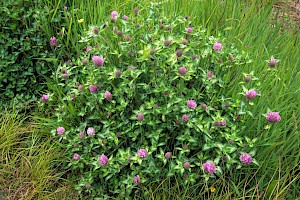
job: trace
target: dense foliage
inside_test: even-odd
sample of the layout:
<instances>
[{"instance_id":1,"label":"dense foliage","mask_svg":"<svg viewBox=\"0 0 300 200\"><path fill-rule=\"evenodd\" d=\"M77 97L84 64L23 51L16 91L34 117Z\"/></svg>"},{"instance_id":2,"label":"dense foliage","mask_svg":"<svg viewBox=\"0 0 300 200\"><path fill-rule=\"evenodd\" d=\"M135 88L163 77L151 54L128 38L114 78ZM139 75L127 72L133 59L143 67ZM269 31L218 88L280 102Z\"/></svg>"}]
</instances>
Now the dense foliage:
<instances>
[{"instance_id":1,"label":"dense foliage","mask_svg":"<svg viewBox=\"0 0 300 200\"><path fill-rule=\"evenodd\" d=\"M86 44L86 50L81 57L71 63L60 65L55 75L55 85L48 85L53 92L43 96L41 105L54 111L58 119L47 124L53 128L53 133L70 155L63 168L72 170L70 177L79 181L77 188L82 194L88 192L95 196L119 194L128 196L139 185L161 180L166 177L181 176L188 182L203 180L207 181L233 167L238 168L256 161L251 157L256 153L252 150L254 141L239 135L243 127L243 115L249 112L251 101L255 101L257 93L251 88L234 97L227 96L228 84L235 74L229 71L233 65L243 66L251 62L246 53L241 53L228 41L208 36L203 28L194 26L189 18L180 16L169 19L163 17L155 6L151 6L147 19L141 17L137 7L131 15L121 17L115 10L106 22L99 26L91 26L80 41ZM244 77L240 77L245 87L250 87L249 83L244 82Z\"/></svg>"},{"instance_id":2,"label":"dense foliage","mask_svg":"<svg viewBox=\"0 0 300 200\"><path fill-rule=\"evenodd\" d=\"M13 1L1 1L0 14L0 42L1 46L0 51L0 106L7 105L12 105L11 102L15 97L20 106L33 102L40 98L41 91L46 89L45 85L46 77L49 77L56 68L58 61L63 61L63 59L68 59L68 55L63 47L62 39L64 35L59 31L64 27L67 19L63 18L65 12L62 10L57 12L54 8L50 8L43 5L41 0L15 0ZM50 39L53 35L59 38L55 46L51 44ZM56 18L51 16L56 11ZM47 28L51 26L51 31Z\"/></svg>"}]
</instances>

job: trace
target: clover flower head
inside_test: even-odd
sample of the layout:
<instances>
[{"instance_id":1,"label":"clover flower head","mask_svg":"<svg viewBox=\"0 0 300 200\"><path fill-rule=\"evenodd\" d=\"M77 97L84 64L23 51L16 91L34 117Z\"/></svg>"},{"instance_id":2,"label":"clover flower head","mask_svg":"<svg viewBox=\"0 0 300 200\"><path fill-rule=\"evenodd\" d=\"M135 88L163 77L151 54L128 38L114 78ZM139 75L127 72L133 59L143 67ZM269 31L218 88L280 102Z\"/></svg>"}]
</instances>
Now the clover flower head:
<instances>
[{"instance_id":1,"label":"clover flower head","mask_svg":"<svg viewBox=\"0 0 300 200\"><path fill-rule=\"evenodd\" d=\"M197 103L193 100L188 100L187 103L188 108L195 109L197 107Z\"/></svg>"},{"instance_id":2,"label":"clover flower head","mask_svg":"<svg viewBox=\"0 0 300 200\"><path fill-rule=\"evenodd\" d=\"M138 156L141 158L146 158L148 155L148 153L146 149L139 149L137 152Z\"/></svg>"},{"instance_id":3,"label":"clover flower head","mask_svg":"<svg viewBox=\"0 0 300 200\"><path fill-rule=\"evenodd\" d=\"M104 63L104 59L101 57L97 56L93 56L92 59L93 62L96 67L101 67L103 64Z\"/></svg>"},{"instance_id":4,"label":"clover flower head","mask_svg":"<svg viewBox=\"0 0 300 200\"><path fill-rule=\"evenodd\" d=\"M144 119L144 115L142 113L138 113L137 116L138 121L143 121Z\"/></svg>"},{"instance_id":5,"label":"clover flower head","mask_svg":"<svg viewBox=\"0 0 300 200\"><path fill-rule=\"evenodd\" d=\"M222 120L220 123L220 126L226 126L226 120Z\"/></svg>"},{"instance_id":6,"label":"clover flower head","mask_svg":"<svg viewBox=\"0 0 300 200\"><path fill-rule=\"evenodd\" d=\"M127 21L129 20L129 17L125 15L123 17L121 17Z\"/></svg>"},{"instance_id":7,"label":"clover flower head","mask_svg":"<svg viewBox=\"0 0 300 200\"><path fill-rule=\"evenodd\" d=\"M95 135L95 131L94 128L90 127L87 129L87 134L90 136L94 136Z\"/></svg>"},{"instance_id":8,"label":"clover flower head","mask_svg":"<svg viewBox=\"0 0 300 200\"><path fill-rule=\"evenodd\" d=\"M111 18L115 18L114 19L118 17L118 12L116 11L112 11L111 16Z\"/></svg>"},{"instance_id":9,"label":"clover flower head","mask_svg":"<svg viewBox=\"0 0 300 200\"><path fill-rule=\"evenodd\" d=\"M187 28L186 29L187 33L192 33L193 31L193 29L189 27Z\"/></svg>"},{"instance_id":10,"label":"clover flower head","mask_svg":"<svg viewBox=\"0 0 300 200\"><path fill-rule=\"evenodd\" d=\"M219 52L220 52L220 51L222 48L222 43L218 42L216 42L213 46L214 51Z\"/></svg>"},{"instance_id":11,"label":"clover flower head","mask_svg":"<svg viewBox=\"0 0 300 200\"><path fill-rule=\"evenodd\" d=\"M182 39L182 44L184 45L188 44L188 40L186 39Z\"/></svg>"},{"instance_id":12,"label":"clover flower head","mask_svg":"<svg viewBox=\"0 0 300 200\"><path fill-rule=\"evenodd\" d=\"M275 67L277 62L276 59L272 58L269 62L269 66L271 67Z\"/></svg>"},{"instance_id":13,"label":"clover flower head","mask_svg":"<svg viewBox=\"0 0 300 200\"><path fill-rule=\"evenodd\" d=\"M188 115L186 114L185 113L182 117L182 121L187 122L189 119Z\"/></svg>"},{"instance_id":14,"label":"clover flower head","mask_svg":"<svg viewBox=\"0 0 300 200\"><path fill-rule=\"evenodd\" d=\"M182 74L180 75L185 75L187 73L187 69L185 67L181 67L178 69L178 73Z\"/></svg>"},{"instance_id":15,"label":"clover flower head","mask_svg":"<svg viewBox=\"0 0 300 200\"><path fill-rule=\"evenodd\" d=\"M80 155L76 153L73 155L73 159L76 160L78 160L80 157Z\"/></svg>"},{"instance_id":16,"label":"clover flower head","mask_svg":"<svg viewBox=\"0 0 300 200\"><path fill-rule=\"evenodd\" d=\"M42 96L42 102L48 102L49 98L48 99L48 95L44 94Z\"/></svg>"},{"instance_id":17,"label":"clover flower head","mask_svg":"<svg viewBox=\"0 0 300 200\"><path fill-rule=\"evenodd\" d=\"M209 161L208 161L202 165L205 171L211 174L214 174L216 170L216 168L213 162Z\"/></svg>"},{"instance_id":18,"label":"clover flower head","mask_svg":"<svg viewBox=\"0 0 300 200\"><path fill-rule=\"evenodd\" d=\"M58 45L58 41L56 37L52 36L50 39L50 46L54 46L54 47Z\"/></svg>"},{"instance_id":19,"label":"clover flower head","mask_svg":"<svg viewBox=\"0 0 300 200\"><path fill-rule=\"evenodd\" d=\"M92 46L87 46L86 49L86 53L90 52L92 50Z\"/></svg>"},{"instance_id":20,"label":"clover flower head","mask_svg":"<svg viewBox=\"0 0 300 200\"><path fill-rule=\"evenodd\" d=\"M188 169L190 166L190 162L185 162L183 165L184 168Z\"/></svg>"},{"instance_id":21,"label":"clover flower head","mask_svg":"<svg viewBox=\"0 0 300 200\"><path fill-rule=\"evenodd\" d=\"M108 157L103 154L99 157L99 159L98 160L101 165L104 166L108 164Z\"/></svg>"},{"instance_id":22,"label":"clover flower head","mask_svg":"<svg viewBox=\"0 0 300 200\"><path fill-rule=\"evenodd\" d=\"M214 76L213 72L212 71L208 71L207 75L208 75L209 78L207 79L211 80Z\"/></svg>"},{"instance_id":23,"label":"clover flower head","mask_svg":"<svg viewBox=\"0 0 300 200\"><path fill-rule=\"evenodd\" d=\"M105 95L106 100L110 101L111 99L112 101L112 96L111 92L107 91L106 90Z\"/></svg>"},{"instance_id":24,"label":"clover flower head","mask_svg":"<svg viewBox=\"0 0 300 200\"><path fill-rule=\"evenodd\" d=\"M250 90L246 92L246 97L248 100L252 100L257 96L257 92L254 90Z\"/></svg>"},{"instance_id":25,"label":"clover flower head","mask_svg":"<svg viewBox=\"0 0 300 200\"><path fill-rule=\"evenodd\" d=\"M244 82L250 82L251 81L251 77L250 76L246 76L244 80L246 81Z\"/></svg>"},{"instance_id":26,"label":"clover flower head","mask_svg":"<svg viewBox=\"0 0 300 200\"><path fill-rule=\"evenodd\" d=\"M242 153L240 157L239 156L240 161L244 164L251 164L252 163L252 159L251 155L246 153Z\"/></svg>"},{"instance_id":27,"label":"clover flower head","mask_svg":"<svg viewBox=\"0 0 300 200\"><path fill-rule=\"evenodd\" d=\"M140 179L139 175L137 175L133 177L133 180L135 184L139 184L141 180Z\"/></svg>"},{"instance_id":28,"label":"clover flower head","mask_svg":"<svg viewBox=\"0 0 300 200\"><path fill-rule=\"evenodd\" d=\"M134 9L134 14L137 15L139 11L139 10L136 6Z\"/></svg>"},{"instance_id":29,"label":"clover flower head","mask_svg":"<svg viewBox=\"0 0 300 200\"><path fill-rule=\"evenodd\" d=\"M281 119L281 118L278 112L269 112L266 116L267 121L270 123L276 123L280 121Z\"/></svg>"},{"instance_id":30,"label":"clover flower head","mask_svg":"<svg viewBox=\"0 0 300 200\"><path fill-rule=\"evenodd\" d=\"M183 51L180 49L179 48L176 52L176 56L179 57L181 57L183 55Z\"/></svg>"},{"instance_id":31,"label":"clover flower head","mask_svg":"<svg viewBox=\"0 0 300 200\"><path fill-rule=\"evenodd\" d=\"M65 128L61 126L57 128L57 134L61 135L65 132Z\"/></svg>"},{"instance_id":32,"label":"clover flower head","mask_svg":"<svg viewBox=\"0 0 300 200\"><path fill-rule=\"evenodd\" d=\"M165 157L166 159L170 159L172 155L172 152L167 152L166 154L165 152Z\"/></svg>"},{"instance_id":33,"label":"clover flower head","mask_svg":"<svg viewBox=\"0 0 300 200\"><path fill-rule=\"evenodd\" d=\"M98 91L98 86L96 85L91 85L90 88L90 93L92 94Z\"/></svg>"},{"instance_id":34,"label":"clover flower head","mask_svg":"<svg viewBox=\"0 0 300 200\"><path fill-rule=\"evenodd\" d=\"M84 131L82 131L79 133L79 137L82 138L84 137Z\"/></svg>"}]
</instances>

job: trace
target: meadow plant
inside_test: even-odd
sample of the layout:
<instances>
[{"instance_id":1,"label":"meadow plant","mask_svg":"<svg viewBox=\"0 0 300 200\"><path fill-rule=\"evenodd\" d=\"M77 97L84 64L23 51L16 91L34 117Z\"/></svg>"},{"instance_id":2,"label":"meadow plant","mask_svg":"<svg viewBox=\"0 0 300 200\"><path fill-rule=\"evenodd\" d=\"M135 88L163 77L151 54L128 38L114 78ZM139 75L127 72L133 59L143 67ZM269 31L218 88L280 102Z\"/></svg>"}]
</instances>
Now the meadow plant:
<instances>
[{"instance_id":1,"label":"meadow plant","mask_svg":"<svg viewBox=\"0 0 300 200\"><path fill-rule=\"evenodd\" d=\"M225 39L209 36L202 27L190 27L191 19L179 16L170 19L163 17L156 6L151 6L149 15L144 20L139 13L144 11L137 8L131 13L119 13L127 17L119 18L118 11L113 11L104 24L98 26L99 34L84 33L81 42L91 47L89 53L85 52L75 61L76 65L63 64L58 68L68 70L69 79L57 78L57 87L50 96L64 99L56 104L46 103L57 117L55 122L49 123L49 127L55 125L52 132L73 159L67 159L62 169L71 169L69 177L78 182L76 189L83 195L101 196L105 193L112 196L120 194L128 198L136 188L154 181L160 181L164 178L178 176L185 177L183 181L193 183L199 180L212 181L230 169L245 167L243 164L257 163L254 158L254 139L243 138L240 134L244 127L244 115L250 113L251 106L256 101L247 101L256 97L256 91L247 89L249 83L243 82L244 91L242 95L228 96L228 82L234 78L243 79L246 77L237 77L229 70L234 66L242 67L251 63L246 52L239 53L235 46ZM272 114L268 114L267 119L273 123L281 119ZM165 24L172 24L172 31L159 27ZM122 31L122 35L115 34L117 30ZM71 99L71 93L77 98ZM92 137L85 137L85 132ZM87 182L90 187L86 187Z\"/></svg>"}]
</instances>

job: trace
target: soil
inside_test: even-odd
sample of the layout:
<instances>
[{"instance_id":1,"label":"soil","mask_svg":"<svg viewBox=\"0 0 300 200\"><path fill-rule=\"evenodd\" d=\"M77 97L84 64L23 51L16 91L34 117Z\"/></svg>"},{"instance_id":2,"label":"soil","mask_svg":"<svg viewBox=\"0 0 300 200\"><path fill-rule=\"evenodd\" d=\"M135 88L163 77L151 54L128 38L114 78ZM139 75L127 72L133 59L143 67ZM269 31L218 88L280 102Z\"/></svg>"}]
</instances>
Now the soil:
<instances>
[{"instance_id":1,"label":"soil","mask_svg":"<svg viewBox=\"0 0 300 200\"><path fill-rule=\"evenodd\" d=\"M277 3L273 6L273 17L276 17L277 14L278 16L278 18L277 18L278 22L283 24L285 28L295 28L300 29L300 0L288 0L287 2L284 0Z\"/></svg>"}]
</instances>

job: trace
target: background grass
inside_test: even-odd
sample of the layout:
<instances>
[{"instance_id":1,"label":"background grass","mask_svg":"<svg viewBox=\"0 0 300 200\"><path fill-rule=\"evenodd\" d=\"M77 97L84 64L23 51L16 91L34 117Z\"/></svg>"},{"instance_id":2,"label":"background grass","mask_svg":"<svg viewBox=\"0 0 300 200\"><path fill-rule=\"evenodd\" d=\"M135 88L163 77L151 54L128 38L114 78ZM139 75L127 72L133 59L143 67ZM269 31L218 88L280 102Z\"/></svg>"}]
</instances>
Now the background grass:
<instances>
[{"instance_id":1,"label":"background grass","mask_svg":"<svg viewBox=\"0 0 300 200\"><path fill-rule=\"evenodd\" d=\"M243 73L253 72L261 81L260 91L261 95L252 108L253 114L257 118L254 122L249 120L245 125L248 129L241 135L246 135L251 138L258 137L256 159L260 162L260 167L250 166L242 171L232 170L211 185L200 183L195 186L181 186L181 181L179 177L177 182L169 179L159 183L154 183L144 188L143 192L148 191L148 199L204 199L267 199L295 199L300 197L299 175L300 171L299 162L300 137L299 132L300 95L299 91L300 79L300 61L299 34L296 30L283 28L281 24L277 22L276 13L272 16L272 7L276 1L268 0L244 0L239 1L231 0L206 0L194 1L181 0L177 1L161 1L162 14L169 17L179 14L194 18L192 26L200 25L207 29L208 34L219 36L235 44L242 51L247 51L254 62L243 68L235 68L232 73L236 74L234 79L230 84L232 89L228 92L235 96L240 90L238 83L243 80ZM63 5L67 6L71 16L66 16L67 24L65 28L64 41L68 52L75 54L83 50L78 42L81 33L91 25L102 24L109 16L112 10L117 10L121 15L133 12L133 7L139 7L141 15L147 15L146 8L150 1L112 1L76 0L72 1L62 0L47 0L44 5L49 8L49 14L54 20L58 12L63 12ZM25 158L21 159L19 154L18 160L10 158L10 162L20 162L28 170L43 171L39 175L23 178L31 183L35 181L41 185L38 191L42 191L43 184L38 182L44 176L47 181L51 179L50 172L45 169L48 163L39 162L29 165ZM45 158L55 152L46 151L45 146L52 143L46 139L40 140L34 136L29 137L22 137L21 141L30 144L35 144L35 141L39 141L43 150L38 154L34 154L36 158ZM281 122L273 126L268 126L263 114L267 113L266 107L281 114ZM51 36L61 31L60 27L51 27L51 23L45 23L42 28ZM273 56L280 61L276 68L271 70L266 61ZM29 145L24 149L29 156L31 151L37 151L35 145ZM11 152L3 151L2 158L6 158L8 154L12 153L18 149L8 148ZM16 138L12 138L6 143L13 146ZM19 117L13 122L21 121L19 125L22 129L22 121ZM135 195L137 199L145 198L139 193ZM83 24L78 24L77 19L84 19ZM212 193L209 188L216 187L216 192ZM5 166L8 171L13 169L6 164ZM41 170L37 165L45 166ZM60 151L57 158L64 153ZM15 186L20 188L30 186Z\"/></svg>"},{"instance_id":2,"label":"background grass","mask_svg":"<svg viewBox=\"0 0 300 200\"><path fill-rule=\"evenodd\" d=\"M61 172L57 173L55 168L53 168L53 162L56 162L63 155L53 142L50 137L46 136L47 134L40 133L29 123L25 121L29 119L23 115L18 114L17 110L12 112L5 111L0 114L0 120L1 124L0 129L0 182L0 199L61 199L60 197L68 198L77 196L72 194L71 187L66 187L67 181L60 179ZM67 192L70 195L66 196Z\"/></svg>"}]
</instances>

